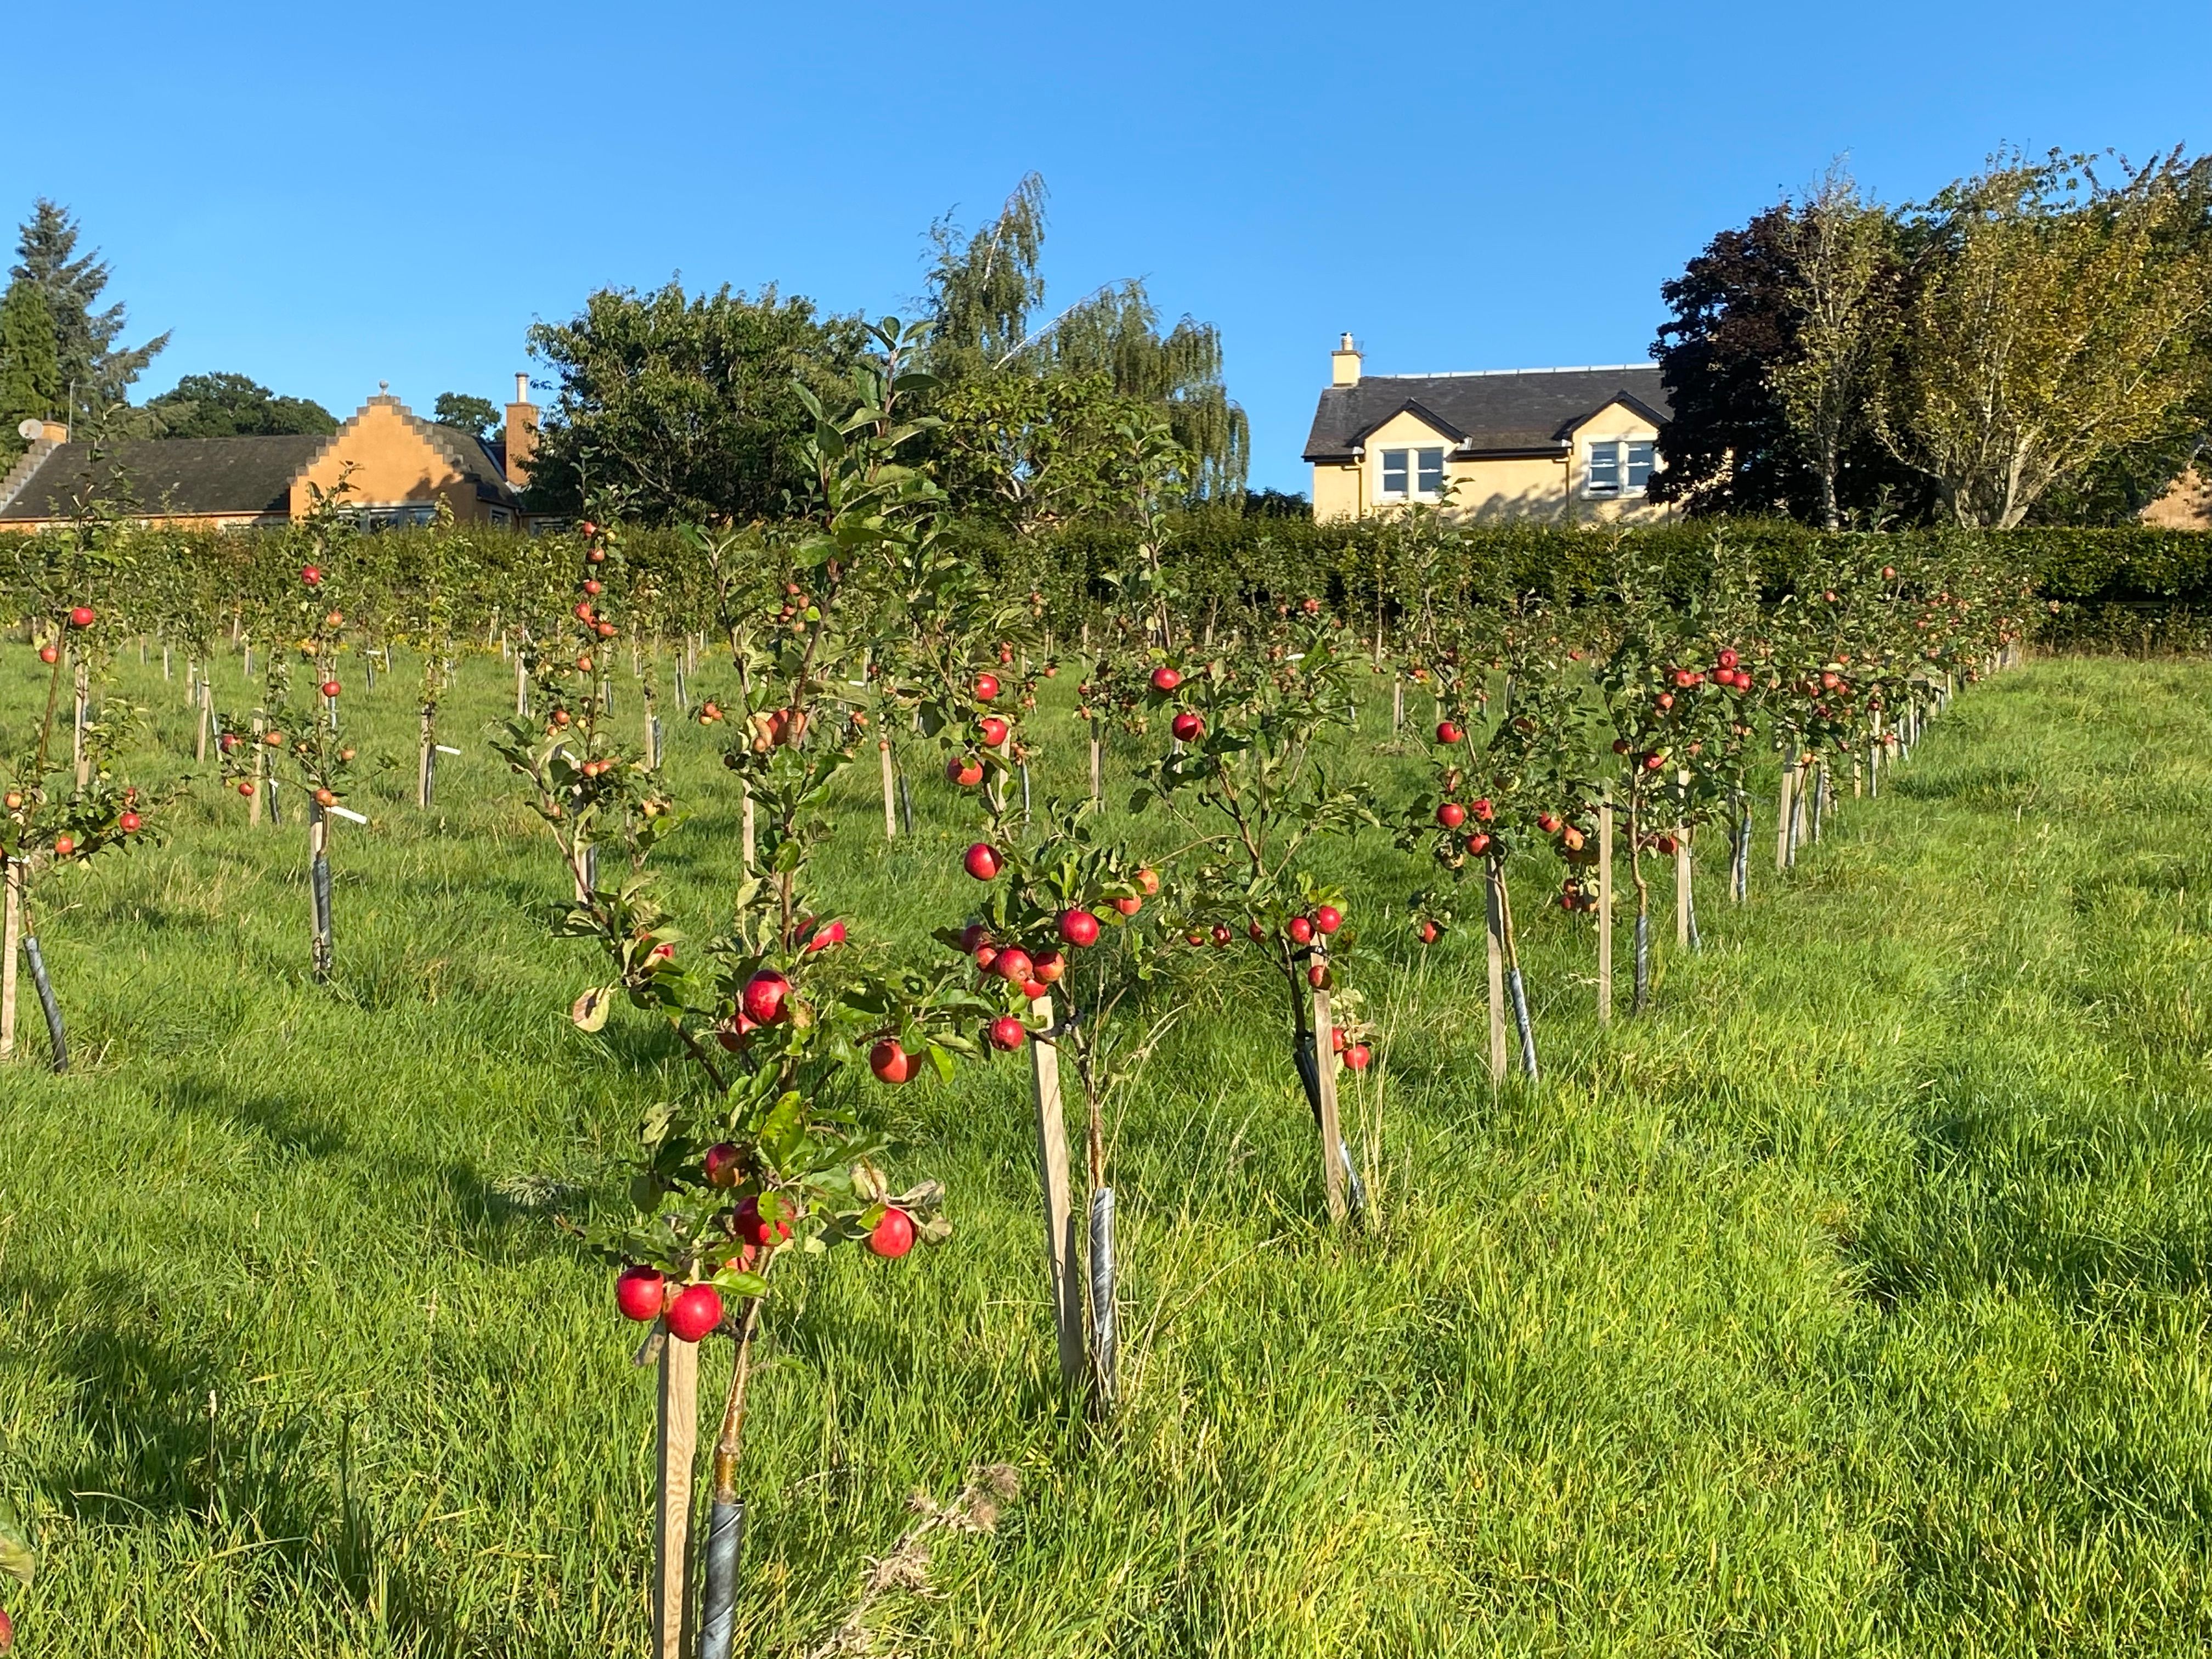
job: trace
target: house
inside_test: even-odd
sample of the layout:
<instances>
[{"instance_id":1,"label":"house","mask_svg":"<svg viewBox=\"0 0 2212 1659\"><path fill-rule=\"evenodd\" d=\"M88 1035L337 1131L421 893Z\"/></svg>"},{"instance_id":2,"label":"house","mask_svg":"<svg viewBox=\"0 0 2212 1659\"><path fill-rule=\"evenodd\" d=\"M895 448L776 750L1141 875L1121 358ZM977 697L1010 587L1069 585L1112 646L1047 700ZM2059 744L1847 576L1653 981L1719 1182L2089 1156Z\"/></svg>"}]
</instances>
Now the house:
<instances>
[{"instance_id":1,"label":"house","mask_svg":"<svg viewBox=\"0 0 2212 1659\"><path fill-rule=\"evenodd\" d=\"M2159 498L2144 507L2138 514L2139 521L2156 528L2212 531L2212 483L2193 463L2169 484Z\"/></svg>"},{"instance_id":2,"label":"house","mask_svg":"<svg viewBox=\"0 0 2212 1659\"><path fill-rule=\"evenodd\" d=\"M538 410L528 400L526 376L517 374L515 399L507 406L507 441L489 446L466 431L422 420L383 387L331 435L279 435L125 441L96 450L55 422L26 422L29 449L0 482L0 529L33 531L70 521L77 502L95 489L128 516L152 524L227 528L278 526L307 514L316 495L346 482L345 506L369 530L431 522L441 501L458 520L521 526L530 523L520 500L536 442Z\"/></svg>"},{"instance_id":3,"label":"house","mask_svg":"<svg viewBox=\"0 0 2212 1659\"><path fill-rule=\"evenodd\" d=\"M1574 523L1650 523L1672 517L1670 506L1648 500L1647 485L1659 464L1656 442L1670 410L1656 364L1388 376L1364 375L1361 354L1347 332L1332 356L1332 384L1321 393L1304 457L1312 466L1312 503L1316 520L1358 517L1419 502L1447 502L1453 515L1479 520L1529 519Z\"/></svg>"}]
</instances>

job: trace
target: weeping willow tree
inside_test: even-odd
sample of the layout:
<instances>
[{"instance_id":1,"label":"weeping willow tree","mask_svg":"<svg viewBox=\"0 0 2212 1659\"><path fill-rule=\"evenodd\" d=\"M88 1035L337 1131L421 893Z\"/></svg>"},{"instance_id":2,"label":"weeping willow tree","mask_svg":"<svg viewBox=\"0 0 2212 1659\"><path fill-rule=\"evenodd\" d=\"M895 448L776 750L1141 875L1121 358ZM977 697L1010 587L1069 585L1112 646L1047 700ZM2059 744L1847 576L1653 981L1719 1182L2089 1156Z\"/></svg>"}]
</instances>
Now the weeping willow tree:
<instances>
[{"instance_id":1,"label":"weeping willow tree","mask_svg":"<svg viewBox=\"0 0 2212 1659\"><path fill-rule=\"evenodd\" d=\"M1103 284L1035 326L1030 318L1044 312L1045 285L1039 272L1045 231L1045 185L1034 172L1024 178L991 223L963 234L949 216L933 222L929 234L934 253L929 276L930 368L949 388L975 387L1005 380L1046 380L1094 386L1120 402L1141 405L1164 421L1176 445L1193 459L1184 483L1191 500L1240 500L1243 494L1250 453L1246 413L1226 394L1219 331L1185 315L1164 332L1159 313L1139 278Z\"/></svg>"}]
</instances>

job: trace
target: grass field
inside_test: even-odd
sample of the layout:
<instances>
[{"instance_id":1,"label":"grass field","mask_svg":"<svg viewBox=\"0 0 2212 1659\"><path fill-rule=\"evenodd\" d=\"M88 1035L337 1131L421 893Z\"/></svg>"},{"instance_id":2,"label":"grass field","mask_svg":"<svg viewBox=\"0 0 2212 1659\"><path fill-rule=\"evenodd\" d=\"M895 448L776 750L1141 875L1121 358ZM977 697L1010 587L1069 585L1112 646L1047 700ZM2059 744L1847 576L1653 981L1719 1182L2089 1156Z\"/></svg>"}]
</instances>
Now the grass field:
<instances>
[{"instance_id":1,"label":"grass field","mask_svg":"<svg viewBox=\"0 0 2212 1659\"><path fill-rule=\"evenodd\" d=\"M914 1168L948 1183L955 1237L896 1267L842 1256L774 1324L747 1450L752 1509L739 1652L806 1655L830 1638L922 1492L949 1500L975 1465L1011 1463L1024 1484L994 1534L945 1541L926 1589L886 1594L868 1616L879 1651L973 1656L2184 1654L2212 1643L2211 1188L2212 666L2049 661L1962 698L1881 799L1848 809L1786 881L1755 858L1753 906L1730 911L1713 860L1697 959L1662 948L1656 1014L1597 1031L1588 941L1528 879L1520 902L1547 1079L1493 1092L1484 1073L1480 939L1383 945L1384 1062L1354 1103L1377 1162L1372 1225L1340 1235L1322 1224L1318 1159L1270 1003L1224 992L1188 1006L1118 1133L1129 1407L1099 1431L1056 1399L1023 1068L1003 1065L896 1097ZM541 927L557 871L480 738L507 691L497 664L478 663L448 708L445 805L427 820L411 806L411 672L346 696L349 720L397 755L365 829L336 826L337 980L308 984L303 830L246 830L242 803L204 784L167 821L169 844L50 886L40 922L80 1060L65 1079L21 1063L0 1079L0 1486L36 1517L42 1575L11 1601L28 1655L641 1656L646 1648L653 1386L612 1308L608 1274L550 1223L611 1201L632 1122L678 1076L668 1048L632 1013L589 1040L564 1017L591 964ZM824 869L868 938L914 940L964 906L959 808L933 774L916 777L921 835L884 850L866 768ZM665 861L696 931L735 862L732 795L696 728L683 728L671 764L697 811ZM1377 939L1424 874L1378 836L1331 855ZM0 693L17 732L34 697L30 652L9 648ZM132 664L176 754L185 725L178 690ZM1382 752L1356 761L1381 793L1412 788L1413 762ZM1048 789L1079 787L1073 726Z\"/></svg>"}]
</instances>

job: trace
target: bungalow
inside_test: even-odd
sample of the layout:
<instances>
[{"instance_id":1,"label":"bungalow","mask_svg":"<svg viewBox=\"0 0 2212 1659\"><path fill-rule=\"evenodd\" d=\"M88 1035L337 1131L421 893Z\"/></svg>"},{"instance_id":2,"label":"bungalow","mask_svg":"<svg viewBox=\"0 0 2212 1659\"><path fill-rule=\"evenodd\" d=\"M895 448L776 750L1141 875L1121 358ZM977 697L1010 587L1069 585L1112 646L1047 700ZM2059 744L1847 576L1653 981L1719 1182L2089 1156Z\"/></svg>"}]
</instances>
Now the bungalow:
<instances>
[{"instance_id":1,"label":"bungalow","mask_svg":"<svg viewBox=\"0 0 2212 1659\"><path fill-rule=\"evenodd\" d=\"M1653 364L1389 376L1363 374L1361 355L1347 332L1332 356L1332 383L1321 395L1303 457L1312 467L1312 506L1316 520L1359 517L1421 502L1444 503L1454 516L1474 520L1537 519L1558 522L1650 523L1672 517L1671 507L1648 499L1648 483L1659 465L1656 440L1670 413L1659 369Z\"/></svg>"},{"instance_id":2,"label":"bungalow","mask_svg":"<svg viewBox=\"0 0 2212 1659\"><path fill-rule=\"evenodd\" d=\"M70 521L76 504L96 489L131 516L151 524L227 528L279 526L308 513L316 490L330 491L345 479L347 509L368 529L429 523L442 501L458 520L526 525L519 492L526 483L537 434L538 410L528 401L526 377L517 374L515 399L507 406L507 441L490 446L465 430L422 420L382 387L331 435L281 435L125 441L97 450L57 423L29 420L21 428L31 447L0 482L0 530L33 531Z\"/></svg>"}]
</instances>

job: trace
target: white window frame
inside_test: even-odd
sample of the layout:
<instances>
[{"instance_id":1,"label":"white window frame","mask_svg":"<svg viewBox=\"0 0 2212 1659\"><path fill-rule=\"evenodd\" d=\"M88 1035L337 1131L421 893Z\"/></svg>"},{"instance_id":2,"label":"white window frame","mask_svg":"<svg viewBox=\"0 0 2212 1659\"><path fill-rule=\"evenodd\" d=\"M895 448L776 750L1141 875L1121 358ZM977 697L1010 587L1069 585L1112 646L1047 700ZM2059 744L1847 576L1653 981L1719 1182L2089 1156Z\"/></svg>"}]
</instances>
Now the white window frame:
<instances>
[{"instance_id":1,"label":"white window frame","mask_svg":"<svg viewBox=\"0 0 2212 1659\"><path fill-rule=\"evenodd\" d=\"M1444 443L1395 443L1376 451L1376 501L1387 503L1432 502L1442 501L1449 479L1449 444ZM1384 482L1388 476L1388 458L1394 454L1405 456L1407 487L1403 492L1392 491ZM1425 453L1432 453L1437 457L1437 486L1433 490L1419 488L1424 470L1420 458Z\"/></svg>"},{"instance_id":2,"label":"white window frame","mask_svg":"<svg viewBox=\"0 0 2212 1659\"><path fill-rule=\"evenodd\" d=\"M1642 487L1629 484L1630 450L1635 445L1650 445L1652 448L1651 472L1656 473L1659 465L1655 436L1632 434L1587 439L1582 447L1583 483L1580 493L1583 499L1594 501L1637 500L1648 496L1649 478ZM1611 488L1600 488L1595 482L1595 453L1602 447L1613 450L1616 483Z\"/></svg>"}]
</instances>

